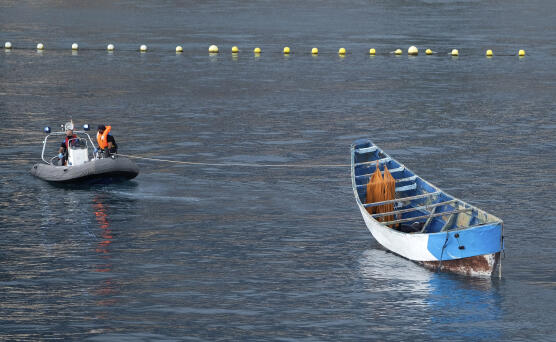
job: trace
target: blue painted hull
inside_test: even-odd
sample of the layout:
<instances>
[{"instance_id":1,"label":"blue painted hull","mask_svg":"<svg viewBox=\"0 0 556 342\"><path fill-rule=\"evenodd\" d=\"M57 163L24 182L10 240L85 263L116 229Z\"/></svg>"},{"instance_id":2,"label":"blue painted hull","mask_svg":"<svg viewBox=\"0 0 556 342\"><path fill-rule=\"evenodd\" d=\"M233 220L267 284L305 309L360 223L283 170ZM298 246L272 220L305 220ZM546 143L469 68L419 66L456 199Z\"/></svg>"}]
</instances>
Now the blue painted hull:
<instances>
[{"instance_id":1,"label":"blue painted hull","mask_svg":"<svg viewBox=\"0 0 556 342\"><path fill-rule=\"evenodd\" d=\"M482 226L454 231L449 231L445 233L438 233L428 234L428 241L427 250L439 260L449 260L460 259L479 255L490 254L500 252L501 248L500 244L501 238L501 224L491 224Z\"/></svg>"}]
</instances>

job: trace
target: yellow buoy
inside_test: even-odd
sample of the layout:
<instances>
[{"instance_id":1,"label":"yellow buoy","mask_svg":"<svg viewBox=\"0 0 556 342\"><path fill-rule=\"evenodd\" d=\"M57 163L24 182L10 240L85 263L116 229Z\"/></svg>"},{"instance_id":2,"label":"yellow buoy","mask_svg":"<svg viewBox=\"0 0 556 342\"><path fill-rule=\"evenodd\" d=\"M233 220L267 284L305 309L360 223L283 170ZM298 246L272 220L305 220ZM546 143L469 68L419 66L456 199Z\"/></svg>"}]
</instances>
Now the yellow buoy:
<instances>
[{"instance_id":1,"label":"yellow buoy","mask_svg":"<svg viewBox=\"0 0 556 342\"><path fill-rule=\"evenodd\" d=\"M238 53L239 50L237 46L233 46L231 50L233 54L234 53Z\"/></svg>"},{"instance_id":2,"label":"yellow buoy","mask_svg":"<svg viewBox=\"0 0 556 342\"><path fill-rule=\"evenodd\" d=\"M393 52L397 55L401 55L402 54L402 50L401 49L397 49Z\"/></svg>"},{"instance_id":3,"label":"yellow buoy","mask_svg":"<svg viewBox=\"0 0 556 342\"><path fill-rule=\"evenodd\" d=\"M493 55L493 51L490 49L489 48L486 52L486 56L488 57L492 57Z\"/></svg>"},{"instance_id":4,"label":"yellow buoy","mask_svg":"<svg viewBox=\"0 0 556 342\"><path fill-rule=\"evenodd\" d=\"M209 46L209 50L208 48L209 53L218 53L219 51L218 47L216 45L213 45Z\"/></svg>"},{"instance_id":5,"label":"yellow buoy","mask_svg":"<svg viewBox=\"0 0 556 342\"><path fill-rule=\"evenodd\" d=\"M433 53L433 51L429 48L427 48L425 52L427 55L432 55Z\"/></svg>"},{"instance_id":6,"label":"yellow buoy","mask_svg":"<svg viewBox=\"0 0 556 342\"><path fill-rule=\"evenodd\" d=\"M44 44L42 43L38 43L36 47L38 51L39 50L43 50L44 48Z\"/></svg>"},{"instance_id":7,"label":"yellow buoy","mask_svg":"<svg viewBox=\"0 0 556 342\"><path fill-rule=\"evenodd\" d=\"M285 54L289 54L290 52L290 48L286 46L285 48L284 46L283 53Z\"/></svg>"},{"instance_id":8,"label":"yellow buoy","mask_svg":"<svg viewBox=\"0 0 556 342\"><path fill-rule=\"evenodd\" d=\"M254 48L253 52L256 54L260 54L261 53L261 49L259 47L255 47L257 48Z\"/></svg>"},{"instance_id":9,"label":"yellow buoy","mask_svg":"<svg viewBox=\"0 0 556 342\"><path fill-rule=\"evenodd\" d=\"M143 45L140 46L140 51L142 52L146 52L147 50L147 46L143 44Z\"/></svg>"},{"instance_id":10,"label":"yellow buoy","mask_svg":"<svg viewBox=\"0 0 556 342\"><path fill-rule=\"evenodd\" d=\"M454 56L459 56L459 51L457 49L453 49L451 52L451 55Z\"/></svg>"},{"instance_id":11,"label":"yellow buoy","mask_svg":"<svg viewBox=\"0 0 556 342\"><path fill-rule=\"evenodd\" d=\"M72 50L78 50L79 48L79 47L77 43L73 43L71 47Z\"/></svg>"},{"instance_id":12,"label":"yellow buoy","mask_svg":"<svg viewBox=\"0 0 556 342\"><path fill-rule=\"evenodd\" d=\"M370 56L371 55L375 55L376 54L376 50L373 48L372 47L369 51Z\"/></svg>"},{"instance_id":13,"label":"yellow buoy","mask_svg":"<svg viewBox=\"0 0 556 342\"><path fill-rule=\"evenodd\" d=\"M113 51L114 49L114 45L112 44L108 44L107 46L107 50L109 51Z\"/></svg>"},{"instance_id":14,"label":"yellow buoy","mask_svg":"<svg viewBox=\"0 0 556 342\"><path fill-rule=\"evenodd\" d=\"M176 53L182 53L183 51L183 47L179 45L175 48Z\"/></svg>"},{"instance_id":15,"label":"yellow buoy","mask_svg":"<svg viewBox=\"0 0 556 342\"><path fill-rule=\"evenodd\" d=\"M418 51L417 47L413 46L412 46L408 48L408 55L410 55L414 56L418 55Z\"/></svg>"},{"instance_id":16,"label":"yellow buoy","mask_svg":"<svg viewBox=\"0 0 556 342\"><path fill-rule=\"evenodd\" d=\"M340 48L338 52L340 55L345 55L346 53L346 49L344 48Z\"/></svg>"},{"instance_id":17,"label":"yellow buoy","mask_svg":"<svg viewBox=\"0 0 556 342\"><path fill-rule=\"evenodd\" d=\"M12 47L12 46L11 42L7 41L9 42L5 42L4 47L6 49L11 49Z\"/></svg>"},{"instance_id":18,"label":"yellow buoy","mask_svg":"<svg viewBox=\"0 0 556 342\"><path fill-rule=\"evenodd\" d=\"M318 48L314 47L315 48L312 48L311 52L313 55L317 55L319 51Z\"/></svg>"},{"instance_id":19,"label":"yellow buoy","mask_svg":"<svg viewBox=\"0 0 556 342\"><path fill-rule=\"evenodd\" d=\"M525 56L525 50L521 49L520 51L519 49L518 55L521 57Z\"/></svg>"}]
</instances>

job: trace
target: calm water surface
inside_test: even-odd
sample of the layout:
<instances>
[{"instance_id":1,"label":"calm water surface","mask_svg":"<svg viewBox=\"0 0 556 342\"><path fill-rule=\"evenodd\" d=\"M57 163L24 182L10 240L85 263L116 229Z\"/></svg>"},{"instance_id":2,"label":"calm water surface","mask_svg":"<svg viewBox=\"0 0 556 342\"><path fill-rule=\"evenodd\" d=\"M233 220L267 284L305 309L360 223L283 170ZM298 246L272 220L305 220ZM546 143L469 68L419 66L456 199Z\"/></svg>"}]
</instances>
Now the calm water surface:
<instances>
[{"instance_id":1,"label":"calm water surface","mask_svg":"<svg viewBox=\"0 0 556 342\"><path fill-rule=\"evenodd\" d=\"M310 1L96 2L0 0L0 42L11 41L17 49L0 53L0 339L13 340L61 339L106 341L169 340L393 341L466 340L555 341L556 276L555 153L556 38L555 3L551 1ZM43 126L64 123L71 115L77 124L111 124L122 153L168 159L211 162L348 164L350 142L366 136L426 179L453 194L504 219L506 243L503 279L475 279L431 272L383 250L368 233L355 203L347 167L311 169L192 166L139 160L141 174L132 182L88 188L58 188L30 176L29 168L40 159ZM394 57L386 52L412 45L440 52L436 56ZM223 52L215 57L206 53L209 44L218 44ZM68 47L76 40L82 49L73 56ZM459 59L446 56L453 47L461 50ZM108 42L117 45L113 55L103 51ZM233 44L242 49L237 58L228 53ZM279 52L288 44L294 52L288 58ZM134 50L146 43L151 51L141 55ZM33 49L39 40L47 46L42 54ZM529 54L524 58L509 56L522 48ZM259 45L264 53L256 59L250 52ZM187 51L179 56L172 52L178 43ZM344 59L336 54L341 46L349 51ZM489 47L496 53L493 59L483 57ZM321 52L316 58L308 53L315 45ZM366 55L371 46L378 50L376 58Z\"/></svg>"}]
</instances>

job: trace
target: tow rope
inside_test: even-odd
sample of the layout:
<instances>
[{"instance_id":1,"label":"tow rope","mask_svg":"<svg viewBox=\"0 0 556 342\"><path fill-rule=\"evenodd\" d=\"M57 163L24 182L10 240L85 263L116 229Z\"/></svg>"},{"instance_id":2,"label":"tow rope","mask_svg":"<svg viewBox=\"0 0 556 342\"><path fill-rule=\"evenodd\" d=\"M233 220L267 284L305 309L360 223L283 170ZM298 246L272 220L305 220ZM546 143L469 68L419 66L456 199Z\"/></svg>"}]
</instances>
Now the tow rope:
<instances>
[{"instance_id":1,"label":"tow rope","mask_svg":"<svg viewBox=\"0 0 556 342\"><path fill-rule=\"evenodd\" d=\"M124 154L118 153L119 156L135 159L147 160L161 162L165 162L179 164L190 165L213 166L226 166L249 167L265 167L269 168L276 167L303 168L323 168L346 167L350 167L350 164L270 164L248 163L232 162L212 163L204 162L182 161L166 159L159 158L145 157Z\"/></svg>"}]
</instances>

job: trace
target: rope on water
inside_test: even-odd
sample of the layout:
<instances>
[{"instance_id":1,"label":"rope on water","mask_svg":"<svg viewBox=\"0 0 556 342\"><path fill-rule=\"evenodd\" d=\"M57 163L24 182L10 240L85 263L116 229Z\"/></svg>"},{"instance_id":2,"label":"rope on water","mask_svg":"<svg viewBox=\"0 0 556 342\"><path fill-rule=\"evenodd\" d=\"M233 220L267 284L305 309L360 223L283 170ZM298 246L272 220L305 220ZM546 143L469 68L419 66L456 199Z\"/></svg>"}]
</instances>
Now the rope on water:
<instances>
[{"instance_id":1,"label":"rope on water","mask_svg":"<svg viewBox=\"0 0 556 342\"><path fill-rule=\"evenodd\" d=\"M201 162L183 161L174 160L158 158L145 157L129 155L118 153L119 156L127 157L128 158L146 160L171 163L189 165L214 166L227 166L250 167L279 167L302 168L322 168L345 167L350 167L350 164L267 164L245 163L232 162L214 163Z\"/></svg>"}]
</instances>

